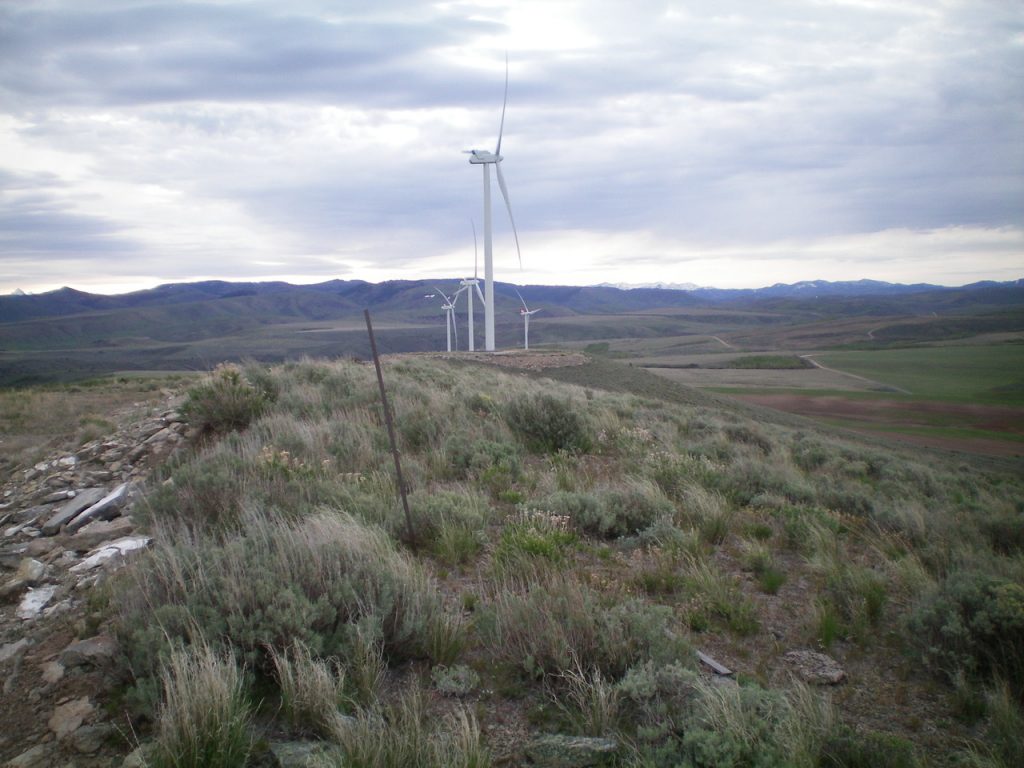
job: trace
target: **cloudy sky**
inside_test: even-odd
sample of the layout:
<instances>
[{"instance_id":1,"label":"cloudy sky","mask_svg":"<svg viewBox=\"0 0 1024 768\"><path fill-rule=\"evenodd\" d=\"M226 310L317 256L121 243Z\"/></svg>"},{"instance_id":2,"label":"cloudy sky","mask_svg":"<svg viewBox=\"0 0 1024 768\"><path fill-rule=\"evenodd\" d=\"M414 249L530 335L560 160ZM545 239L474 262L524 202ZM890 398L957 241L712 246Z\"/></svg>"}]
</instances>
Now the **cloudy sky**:
<instances>
[{"instance_id":1,"label":"cloudy sky","mask_svg":"<svg viewBox=\"0 0 1024 768\"><path fill-rule=\"evenodd\" d=\"M1024 6L1017 0L552 0L421 2L413 0L168 1L151 0L0 0L0 293L72 287L108 293L198 279L318 281L462 276L473 269L472 219L482 229L482 173L460 150L495 146L508 53L510 84L502 154L522 249L523 270L495 187L496 276L517 283L671 282L744 288L814 278L956 283L1024 278Z\"/></svg>"}]
</instances>

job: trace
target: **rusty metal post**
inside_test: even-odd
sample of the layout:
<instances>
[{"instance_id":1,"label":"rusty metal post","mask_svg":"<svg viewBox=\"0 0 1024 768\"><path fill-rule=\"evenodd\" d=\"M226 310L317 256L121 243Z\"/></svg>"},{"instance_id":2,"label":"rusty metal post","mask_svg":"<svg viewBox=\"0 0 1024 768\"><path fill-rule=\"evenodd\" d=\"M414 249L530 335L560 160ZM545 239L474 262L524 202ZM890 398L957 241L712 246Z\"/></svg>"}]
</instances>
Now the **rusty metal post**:
<instances>
[{"instance_id":1,"label":"rusty metal post","mask_svg":"<svg viewBox=\"0 0 1024 768\"><path fill-rule=\"evenodd\" d=\"M387 397L380 363L369 311L368 309L363 309L379 386L385 421L394 461L396 474L396 481L406 520L410 546L415 544L416 539L403 478L400 460L400 456L396 440L391 412Z\"/></svg>"}]
</instances>

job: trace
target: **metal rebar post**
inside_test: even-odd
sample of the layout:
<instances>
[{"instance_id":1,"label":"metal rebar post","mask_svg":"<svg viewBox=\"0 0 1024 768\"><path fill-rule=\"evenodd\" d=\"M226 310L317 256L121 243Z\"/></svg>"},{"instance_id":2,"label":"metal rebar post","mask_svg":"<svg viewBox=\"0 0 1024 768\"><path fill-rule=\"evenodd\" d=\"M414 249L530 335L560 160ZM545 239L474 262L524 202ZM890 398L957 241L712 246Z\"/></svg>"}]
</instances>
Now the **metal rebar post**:
<instances>
[{"instance_id":1,"label":"metal rebar post","mask_svg":"<svg viewBox=\"0 0 1024 768\"><path fill-rule=\"evenodd\" d=\"M385 421L395 466L396 476L396 482L404 511L410 544L414 544L416 540L402 473L399 450L397 445L391 411L387 397L376 343L371 321L369 310L363 309L379 386Z\"/></svg>"}]
</instances>

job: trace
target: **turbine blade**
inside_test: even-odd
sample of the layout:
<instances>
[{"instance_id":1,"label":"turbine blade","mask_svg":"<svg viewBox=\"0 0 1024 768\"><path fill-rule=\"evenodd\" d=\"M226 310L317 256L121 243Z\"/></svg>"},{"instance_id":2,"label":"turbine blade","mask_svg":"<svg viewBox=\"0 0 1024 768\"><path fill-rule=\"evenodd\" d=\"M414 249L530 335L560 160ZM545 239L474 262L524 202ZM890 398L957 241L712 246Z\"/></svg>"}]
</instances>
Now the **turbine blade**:
<instances>
[{"instance_id":1,"label":"turbine blade","mask_svg":"<svg viewBox=\"0 0 1024 768\"><path fill-rule=\"evenodd\" d=\"M529 313L529 309L526 303L518 289L514 287L515 292L520 299L522 305L525 310Z\"/></svg>"},{"instance_id":2,"label":"turbine blade","mask_svg":"<svg viewBox=\"0 0 1024 768\"><path fill-rule=\"evenodd\" d=\"M449 319L453 328L454 332L455 340L455 350L458 351L458 329L457 322L455 316L454 306L449 312Z\"/></svg>"},{"instance_id":3,"label":"turbine blade","mask_svg":"<svg viewBox=\"0 0 1024 768\"><path fill-rule=\"evenodd\" d=\"M508 63L508 57L506 52L506 69L505 88L503 106L498 138L495 153L495 155L500 155L504 121L507 102L509 78Z\"/></svg>"},{"instance_id":4,"label":"turbine blade","mask_svg":"<svg viewBox=\"0 0 1024 768\"><path fill-rule=\"evenodd\" d=\"M451 303L451 302L448 296L436 286L432 286L432 288L444 298L447 303Z\"/></svg>"},{"instance_id":5,"label":"turbine blade","mask_svg":"<svg viewBox=\"0 0 1024 768\"><path fill-rule=\"evenodd\" d=\"M520 247L518 237L507 188L500 163L496 163L495 167L498 183L504 200L506 205L512 226L516 245L520 269L522 269L522 264Z\"/></svg>"},{"instance_id":6,"label":"turbine blade","mask_svg":"<svg viewBox=\"0 0 1024 768\"><path fill-rule=\"evenodd\" d=\"M486 301L482 292L479 286L479 284L475 284L476 291L480 298L480 300L484 307L486 307Z\"/></svg>"}]
</instances>

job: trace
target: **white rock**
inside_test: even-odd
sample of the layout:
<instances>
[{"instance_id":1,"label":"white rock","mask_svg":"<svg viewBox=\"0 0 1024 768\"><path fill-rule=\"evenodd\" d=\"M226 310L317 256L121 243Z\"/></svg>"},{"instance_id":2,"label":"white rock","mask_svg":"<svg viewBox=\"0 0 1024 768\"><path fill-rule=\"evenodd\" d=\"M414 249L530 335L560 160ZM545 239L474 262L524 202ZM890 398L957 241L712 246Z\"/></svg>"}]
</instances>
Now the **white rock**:
<instances>
[{"instance_id":1,"label":"white rock","mask_svg":"<svg viewBox=\"0 0 1024 768\"><path fill-rule=\"evenodd\" d=\"M82 573L94 569L115 558L123 557L127 553L147 547L152 539L147 536L132 536L119 539L104 545L94 551L80 563L68 569L74 573Z\"/></svg>"},{"instance_id":2,"label":"white rock","mask_svg":"<svg viewBox=\"0 0 1024 768\"><path fill-rule=\"evenodd\" d=\"M24 620L32 619L38 616L39 614L53 598L57 591L58 587L54 585L50 585L34 589L30 589L22 599L17 610L17 616Z\"/></svg>"}]
</instances>

